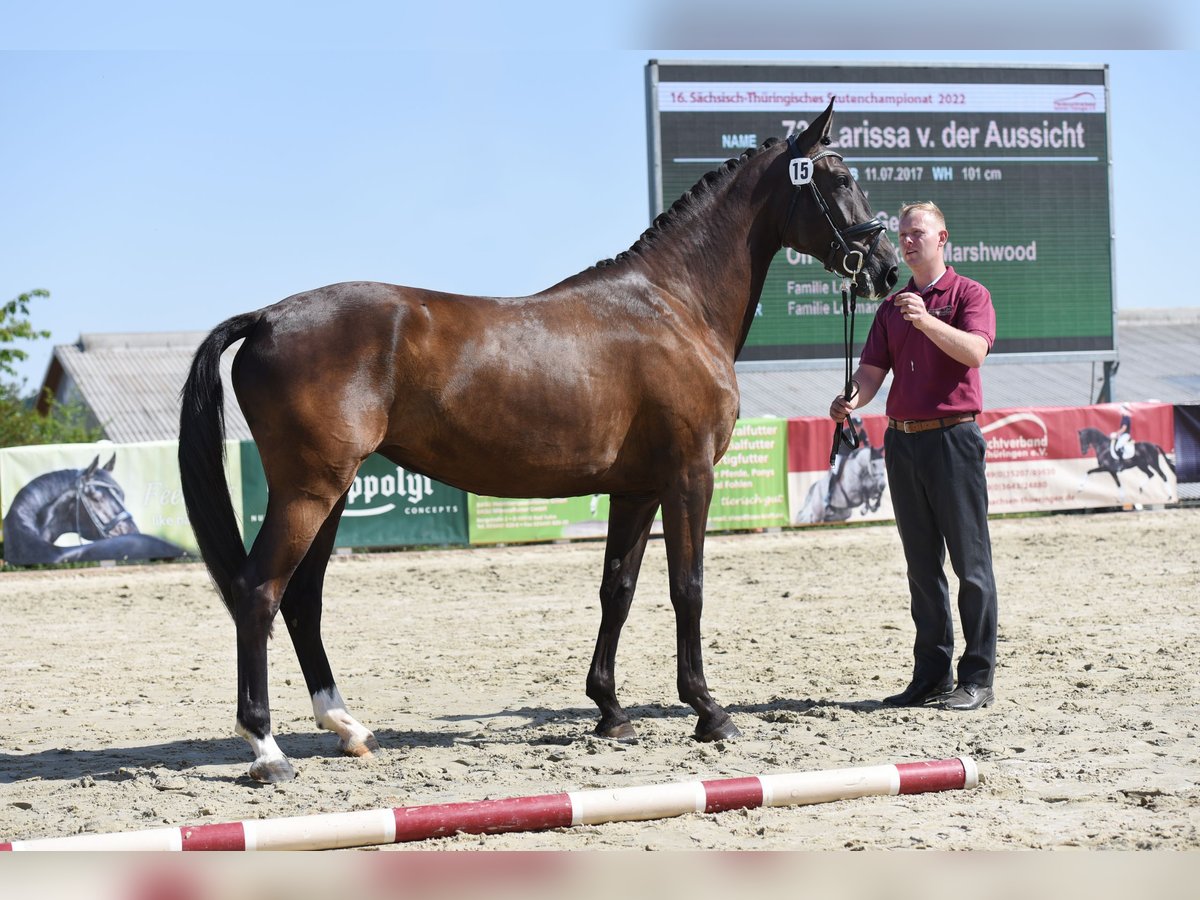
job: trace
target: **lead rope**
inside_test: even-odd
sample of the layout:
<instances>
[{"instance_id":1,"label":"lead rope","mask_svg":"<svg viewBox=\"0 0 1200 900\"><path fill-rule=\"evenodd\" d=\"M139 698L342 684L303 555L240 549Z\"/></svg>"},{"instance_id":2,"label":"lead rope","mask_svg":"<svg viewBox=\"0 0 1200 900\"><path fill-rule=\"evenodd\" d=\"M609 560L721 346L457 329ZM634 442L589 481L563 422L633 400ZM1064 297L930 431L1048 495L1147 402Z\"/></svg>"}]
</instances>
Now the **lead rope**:
<instances>
[{"instance_id":1,"label":"lead rope","mask_svg":"<svg viewBox=\"0 0 1200 900\"><path fill-rule=\"evenodd\" d=\"M849 291L844 280L841 292L842 300L845 381L843 393L843 400L848 403L857 395L857 388L852 379L852 360L855 312L858 287L856 276L849 279ZM844 443L852 450L859 446L860 438L849 414L842 423L835 422L829 463L831 467L835 464L840 443Z\"/></svg>"}]
</instances>

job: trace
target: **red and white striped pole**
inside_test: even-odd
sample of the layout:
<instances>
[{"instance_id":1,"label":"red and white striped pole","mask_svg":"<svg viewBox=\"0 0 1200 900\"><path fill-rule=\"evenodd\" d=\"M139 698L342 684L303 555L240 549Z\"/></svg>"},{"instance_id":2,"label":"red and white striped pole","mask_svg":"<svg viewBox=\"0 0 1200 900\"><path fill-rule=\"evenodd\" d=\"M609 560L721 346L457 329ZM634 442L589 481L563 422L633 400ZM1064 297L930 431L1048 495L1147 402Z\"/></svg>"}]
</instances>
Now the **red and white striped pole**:
<instances>
[{"instance_id":1,"label":"red and white striped pole","mask_svg":"<svg viewBox=\"0 0 1200 900\"><path fill-rule=\"evenodd\" d=\"M478 834L547 830L578 825L675 817L692 812L714 813L732 809L805 805L868 796L883 796L971 788L978 784L978 769L970 757L941 760L657 785L583 791L505 799L326 814L103 834L90 834L0 843L0 850L220 850L224 851L333 849L415 841L461 833Z\"/></svg>"}]
</instances>

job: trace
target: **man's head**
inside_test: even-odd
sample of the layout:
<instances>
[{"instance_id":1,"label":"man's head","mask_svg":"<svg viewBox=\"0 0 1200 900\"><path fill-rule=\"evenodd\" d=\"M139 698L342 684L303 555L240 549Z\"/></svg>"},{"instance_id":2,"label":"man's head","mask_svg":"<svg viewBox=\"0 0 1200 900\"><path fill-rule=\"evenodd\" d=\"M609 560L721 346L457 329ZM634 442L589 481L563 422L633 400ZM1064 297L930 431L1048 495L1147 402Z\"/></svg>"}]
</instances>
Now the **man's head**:
<instances>
[{"instance_id":1,"label":"man's head","mask_svg":"<svg viewBox=\"0 0 1200 900\"><path fill-rule=\"evenodd\" d=\"M939 277L944 269L943 249L948 237L944 215L932 201L922 201L903 205L900 211L899 237L900 251L905 262L919 281L927 277L931 280Z\"/></svg>"}]
</instances>

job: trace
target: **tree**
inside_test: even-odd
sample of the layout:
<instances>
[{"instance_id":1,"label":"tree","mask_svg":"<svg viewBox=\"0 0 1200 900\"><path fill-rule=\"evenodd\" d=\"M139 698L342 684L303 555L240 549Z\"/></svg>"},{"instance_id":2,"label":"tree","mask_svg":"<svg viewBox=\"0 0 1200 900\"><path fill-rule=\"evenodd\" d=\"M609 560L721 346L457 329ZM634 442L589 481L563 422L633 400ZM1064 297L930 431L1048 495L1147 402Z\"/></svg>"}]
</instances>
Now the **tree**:
<instances>
[{"instance_id":1,"label":"tree","mask_svg":"<svg viewBox=\"0 0 1200 900\"><path fill-rule=\"evenodd\" d=\"M49 292L43 289L36 289L20 295L0 308L0 373L11 378L17 378L15 363L26 359L28 355L25 351L12 345L13 341L19 339L29 339L50 338L50 331L34 329L28 317L28 305L33 298L49 298Z\"/></svg>"},{"instance_id":2,"label":"tree","mask_svg":"<svg viewBox=\"0 0 1200 900\"><path fill-rule=\"evenodd\" d=\"M79 403L63 404L47 396L48 413L44 416L37 412L33 397L22 398L15 365L29 356L26 352L12 343L19 339L42 339L50 337L50 331L34 328L29 318L29 303L36 298L49 298L49 292L43 289L35 289L19 296L0 307L0 447L58 443L91 442L102 437L102 429L88 425L86 409Z\"/></svg>"}]
</instances>

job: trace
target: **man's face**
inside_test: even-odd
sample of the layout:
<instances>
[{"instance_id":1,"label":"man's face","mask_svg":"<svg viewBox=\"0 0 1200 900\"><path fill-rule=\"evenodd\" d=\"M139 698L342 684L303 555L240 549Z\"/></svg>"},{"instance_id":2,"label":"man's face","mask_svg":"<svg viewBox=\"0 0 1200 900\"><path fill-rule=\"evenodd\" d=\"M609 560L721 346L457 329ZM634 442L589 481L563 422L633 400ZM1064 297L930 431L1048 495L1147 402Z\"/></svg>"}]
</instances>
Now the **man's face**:
<instances>
[{"instance_id":1,"label":"man's face","mask_svg":"<svg viewBox=\"0 0 1200 900\"><path fill-rule=\"evenodd\" d=\"M914 210L901 219L899 232L900 250L907 265L913 270L920 270L940 260L947 233L935 216L924 210Z\"/></svg>"}]
</instances>

